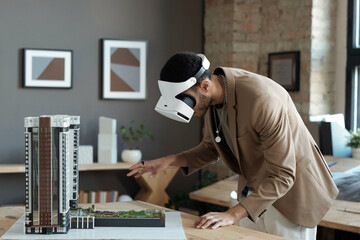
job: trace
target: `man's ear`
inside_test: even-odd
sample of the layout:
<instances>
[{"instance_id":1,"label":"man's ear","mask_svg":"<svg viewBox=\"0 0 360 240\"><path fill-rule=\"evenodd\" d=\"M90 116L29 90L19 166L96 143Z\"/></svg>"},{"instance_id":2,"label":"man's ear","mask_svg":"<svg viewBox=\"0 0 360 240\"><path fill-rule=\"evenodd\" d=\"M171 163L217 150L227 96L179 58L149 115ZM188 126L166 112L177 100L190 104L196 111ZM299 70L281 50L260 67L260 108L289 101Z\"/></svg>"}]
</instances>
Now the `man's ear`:
<instances>
[{"instance_id":1,"label":"man's ear","mask_svg":"<svg viewBox=\"0 0 360 240\"><path fill-rule=\"evenodd\" d=\"M200 86L199 86L201 90L205 92L205 93L209 91L210 84L210 80L206 79L202 81L201 80Z\"/></svg>"}]
</instances>

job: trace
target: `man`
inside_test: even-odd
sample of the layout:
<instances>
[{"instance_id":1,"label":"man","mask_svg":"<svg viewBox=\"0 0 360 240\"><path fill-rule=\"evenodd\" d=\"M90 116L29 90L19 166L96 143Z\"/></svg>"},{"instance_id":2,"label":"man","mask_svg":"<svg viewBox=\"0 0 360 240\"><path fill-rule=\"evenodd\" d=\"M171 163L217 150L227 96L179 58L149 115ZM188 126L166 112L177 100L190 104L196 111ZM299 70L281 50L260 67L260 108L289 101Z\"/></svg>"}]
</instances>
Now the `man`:
<instances>
[{"instance_id":1,"label":"man","mask_svg":"<svg viewBox=\"0 0 360 240\"><path fill-rule=\"evenodd\" d=\"M253 223L245 225L250 228L293 239L316 239L316 227L338 194L338 190L332 179L331 173L315 142L303 122L286 90L270 79L241 69L218 67L210 75L206 58L202 55L187 52L176 54L168 60L161 71L159 84L162 95L157 106L157 111L173 119L186 122L191 118L185 107L179 107L183 101L193 109L193 116L204 117L204 129L202 142L192 149L178 154L136 164L130 168L128 175L138 177L149 171L152 177L170 166L180 166L186 175L190 174L215 161L220 157L230 169L239 175L238 185L239 203L225 212L209 213L202 216L194 223L196 228L215 228L233 224L238 220L248 217ZM168 108L176 108L181 110L175 112ZM169 98L176 94L174 102Z\"/></svg>"}]
</instances>

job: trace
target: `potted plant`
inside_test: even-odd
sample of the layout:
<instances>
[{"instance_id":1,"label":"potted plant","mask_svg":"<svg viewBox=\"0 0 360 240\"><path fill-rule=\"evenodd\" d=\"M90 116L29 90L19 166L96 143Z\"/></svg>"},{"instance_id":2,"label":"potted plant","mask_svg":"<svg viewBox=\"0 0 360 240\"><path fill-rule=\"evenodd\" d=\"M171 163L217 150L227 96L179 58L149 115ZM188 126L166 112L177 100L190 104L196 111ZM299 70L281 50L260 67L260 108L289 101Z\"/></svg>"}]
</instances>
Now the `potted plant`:
<instances>
[{"instance_id":1,"label":"potted plant","mask_svg":"<svg viewBox=\"0 0 360 240\"><path fill-rule=\"evenodd\" d=\"M129 127L121 126L120 129L121 135L123 140L127 145L127 149L124 149L121 154L122 160L125 162L137 163L141 160L142 154L139 148L138 143L140 143L144 138L152 140L154 140L154 138L150 131L148 126L143 123L145 122L140 122L138 126L135 126L135 120L131 120Z\"/></svg>"},{"instance_id":2,"label":"potted plant","mask_svg":"<svg viewBox=\"0 0 360 240\"><path fill-rule=\"evenodd\" d=\"M351 134L348 143L347 141L347 146L350 146L352 150L352 154L353 158L355 158L360 159L360 130L359 128L356 132L352 132L351 130Z\"/></svg>"}]
</instances>

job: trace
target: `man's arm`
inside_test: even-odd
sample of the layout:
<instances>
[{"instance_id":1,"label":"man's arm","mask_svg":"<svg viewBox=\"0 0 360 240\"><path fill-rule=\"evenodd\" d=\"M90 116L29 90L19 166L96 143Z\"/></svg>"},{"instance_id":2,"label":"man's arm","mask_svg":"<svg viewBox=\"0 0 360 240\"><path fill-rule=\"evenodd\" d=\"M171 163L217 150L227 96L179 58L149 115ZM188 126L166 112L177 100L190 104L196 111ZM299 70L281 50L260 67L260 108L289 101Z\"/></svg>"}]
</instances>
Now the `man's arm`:
<instances>
[{"instance_id":1,"label":"man's arm","mask_svg":"<svg viewBox=\"0 0 360 240\"><path fill-rule=\"evenodd\" d=\"M191 149L180 153L175 155L171 155L153 160L144 162L144 166L142 163L138 163L130 167L129 170L131 170L126 176L135 176L135 179L139 177L143 174L147 172L152 172L151 177L153 177L160 172L165 170L170 166L175 166L180 167L184 175L188 175L196 171L209 164L218 160L218 154L216 150L210 135L209 128L208 124L206 124L207 120L210 116L209 111L205 116L205 125L203 129L203 139L198 145Z\"/></svg>"}]
</instances>

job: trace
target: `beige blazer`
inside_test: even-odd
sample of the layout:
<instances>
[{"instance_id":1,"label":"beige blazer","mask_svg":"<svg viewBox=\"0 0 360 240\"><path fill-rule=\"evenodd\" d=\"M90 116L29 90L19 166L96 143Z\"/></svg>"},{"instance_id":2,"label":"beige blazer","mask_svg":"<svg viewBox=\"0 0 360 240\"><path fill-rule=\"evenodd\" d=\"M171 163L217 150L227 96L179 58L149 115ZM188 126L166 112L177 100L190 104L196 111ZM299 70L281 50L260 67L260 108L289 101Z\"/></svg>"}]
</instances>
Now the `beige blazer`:
<instances>
[{"instance_id":1,"label":"beige blazer","mask_svg":"<svg viewBox=\"0 0 360 240\"><path fill-rule=\"evenodd\" d=\"M239 174L238 187L239 194L247 186L253 188L254 192L246 197L241 203L249 213L249 218L255 222L268 207L272 205L291 221L305 227L315 227L321 220L338 194L338 190L332 179L332 175L324 158L297 111L287 91L271 79L244 70L231 68L216 68L215 73L223 71L227 79L228 91L228 121L235 152L235 157L224 141L218 144L214 140L215 129L211 107L204 117L204 130L202 142L197 146L180 154L187 158L188 168L183 168L184 174L190 174L215 161L220 157L232 171Z\"/></svg>"}]
</instances>

